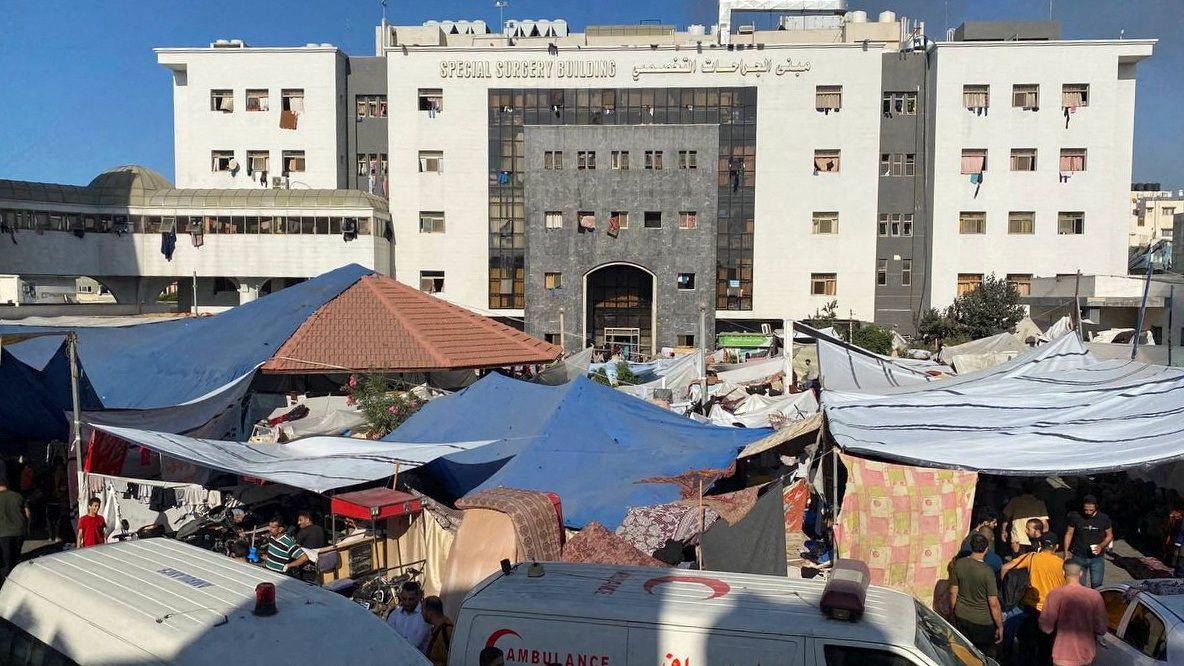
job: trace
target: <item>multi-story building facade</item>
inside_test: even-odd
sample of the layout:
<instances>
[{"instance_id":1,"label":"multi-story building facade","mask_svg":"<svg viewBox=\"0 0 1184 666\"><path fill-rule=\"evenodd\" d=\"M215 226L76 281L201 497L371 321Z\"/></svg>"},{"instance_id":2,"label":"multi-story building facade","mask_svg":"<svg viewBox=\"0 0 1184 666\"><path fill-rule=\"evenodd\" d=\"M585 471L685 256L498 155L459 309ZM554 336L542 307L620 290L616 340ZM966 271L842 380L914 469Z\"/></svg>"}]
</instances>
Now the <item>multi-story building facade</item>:
<instances>
[{"instance_id":1,"label":"multi-story building facade","mask_svg":"<svg viewBox=\"0 0 1184 666\"><path fill-rule=\"evenodd\" d=\"M509 21L500 33L479 22L430 22L421 26L378 26L375 57L354 58L318 44L300 49L256 49L228 42L203 49L161 49L158 59L174 71L178 185L218 180L228 150L241 166L249 151L305 151L306 175L318 164L318 183L387 193L397 242L394 275L475 310L525 322L527 331L578 347L585 342L632 345L644 352L697 341L701 310L711 332L806 316L836 300L839 315L880 322L908 333L925 308L945 305L992 273L1011 278L1024 292L1034 275L1125 273L1136 63L1152 54L1153 40L1062 40L1052 23L967 24L938 43L924 38L923 27L886 12L873 20L838 0L760 4L759 9L785 11L778 30L760 30L732 21L732 11L759 8L741 0L726 0L718 27L591 26L579 34L557 21ZM239 128L256 121L242 105L250 91L265 90L273 98L292 88L306 91L304 111L295 130L280 128L277 116L263 135L216 133L213 125ZM234 95L233 110L225 110L224 90Z\"/></svg>"},{"instance_id":2,"label":"multi-story building facade","mask_svg":"<svg viewBox=\"0 0 1184 666\"><path fill-rule=\"evenodd\" d=\"M1174 221L1175 215L1184 212L1184 190L1177 192L1160 189L1159 183L1132 183L1130 194L1130 208L1129 243L1131 248L1145 248L1162 240L1173 241Z\"/></svg>"}]
</instances>

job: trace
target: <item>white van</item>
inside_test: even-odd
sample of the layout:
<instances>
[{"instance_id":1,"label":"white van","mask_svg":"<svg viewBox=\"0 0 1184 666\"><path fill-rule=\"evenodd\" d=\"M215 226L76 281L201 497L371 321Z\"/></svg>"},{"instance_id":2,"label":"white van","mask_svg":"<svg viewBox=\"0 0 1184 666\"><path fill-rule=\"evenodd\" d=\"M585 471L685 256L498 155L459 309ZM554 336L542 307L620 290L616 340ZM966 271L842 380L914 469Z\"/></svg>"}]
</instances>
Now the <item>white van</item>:
<instances>
[{"instance_id":1,"label":"white van","mask_svg":"<svg viewBox=\"0 0 1184 666\"><path fill-rule=\"evenodd\" d=\"M487 578L466 597L456 622L449 666L477 666L480 650L491 645L502 650L506 663L571 666L904 666L981 666L992 663L935 613L908 595L864 584L855 613L846 605L830 609L830 615L857 619L833 619L822 610L823 582L766 576L669 569L547 563L530 570L525 564Z\"/></svg>"},{"instance_id":2,"label":"white van","mask_svg":"<svg viewBox=\"0 0 1184 666\"><path fill-rule=\"evenodd\" d=\"M18 565L0 589L0 663L6 666L115 665L175 664L189 666L227 666L233 664L430 664L421 654L381 620L348 599L312 585L173 540L149 539L102 545L38 558ZM265 587L259 591L263 606L274 607L274 615L256 615L257 586L261 583L274 583L274 595Z\"/></svg>"}]
</instances>

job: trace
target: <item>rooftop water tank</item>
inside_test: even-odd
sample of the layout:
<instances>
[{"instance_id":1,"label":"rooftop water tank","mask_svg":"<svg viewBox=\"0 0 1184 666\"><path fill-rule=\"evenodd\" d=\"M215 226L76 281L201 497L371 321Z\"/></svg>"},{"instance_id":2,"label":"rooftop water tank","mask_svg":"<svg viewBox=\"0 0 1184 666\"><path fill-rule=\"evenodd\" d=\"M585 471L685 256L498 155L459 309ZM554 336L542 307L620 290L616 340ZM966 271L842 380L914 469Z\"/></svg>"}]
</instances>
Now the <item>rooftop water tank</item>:
<instances>
[{"instance_id":1,"label":"rooftop water tank","mask_svg":"<svg viewBox=\"0 0 1184 666\"><path fill-rule=\"evenodd\" d=\"M879 14L878 21L881 23L892 23L896 22L897 18L896 13L892 11L883 11Z\"/></svg>"},{"instance_id":2,"label":"rooftop water tank","mask_svg":"<svg viewBox=\"0 0 1184 666\"><path fill-rule=\"evenodd\" d=\"M866 23L868 18L867 12L862 10L857 10L848 13L847 18L850 23Z\"/></svg>"}]
</instances>

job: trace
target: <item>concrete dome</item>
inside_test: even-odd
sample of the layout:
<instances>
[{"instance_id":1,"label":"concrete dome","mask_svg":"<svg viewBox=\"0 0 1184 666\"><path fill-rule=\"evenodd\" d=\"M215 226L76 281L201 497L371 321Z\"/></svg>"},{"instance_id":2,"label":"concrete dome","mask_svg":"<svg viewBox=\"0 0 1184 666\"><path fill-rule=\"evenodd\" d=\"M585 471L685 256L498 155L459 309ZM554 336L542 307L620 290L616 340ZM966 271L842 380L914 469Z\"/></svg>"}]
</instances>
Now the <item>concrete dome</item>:
<instances>
[{"instance_id":1,"label":"concrete dome","mask_svg":"<svg viewBox=\"0 0 1184 666\"><path fill-rule=\"evenodd\" d=\"M95 177L87 186L98 198L98 204L115 205L141 204L145 199L146 194L153 191L173 189L173 185L159 173L145 167L136 165L124 165L107 170Z\"/></svg>"}]
</instances>

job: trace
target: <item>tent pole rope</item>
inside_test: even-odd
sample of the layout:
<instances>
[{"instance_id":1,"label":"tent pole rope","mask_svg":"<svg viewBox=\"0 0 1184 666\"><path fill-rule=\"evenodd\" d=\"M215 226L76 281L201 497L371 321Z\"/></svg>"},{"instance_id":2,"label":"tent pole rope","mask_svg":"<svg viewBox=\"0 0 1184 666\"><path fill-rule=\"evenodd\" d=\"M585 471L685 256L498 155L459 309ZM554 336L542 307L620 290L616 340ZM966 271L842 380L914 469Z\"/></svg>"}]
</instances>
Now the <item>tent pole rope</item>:
<instances>
[{"instance_id":1,"label":"tent pole rope","mask_svg":"<svg viewBox=\"0 0 1184 666\"><path fill-rule=\"evenodd\" d=\"M79 387L79 368L77 352L77 335L73 331L67 334L67 348L70 366L72 406L71 439L75 457L75 464L77 476L77 489L78 517L81 518L86 512L87 500L86 477L83 469Z\"/></svg>"}]
</instances>

